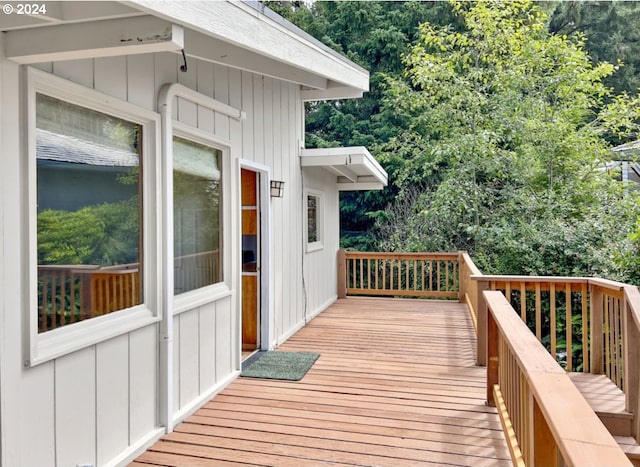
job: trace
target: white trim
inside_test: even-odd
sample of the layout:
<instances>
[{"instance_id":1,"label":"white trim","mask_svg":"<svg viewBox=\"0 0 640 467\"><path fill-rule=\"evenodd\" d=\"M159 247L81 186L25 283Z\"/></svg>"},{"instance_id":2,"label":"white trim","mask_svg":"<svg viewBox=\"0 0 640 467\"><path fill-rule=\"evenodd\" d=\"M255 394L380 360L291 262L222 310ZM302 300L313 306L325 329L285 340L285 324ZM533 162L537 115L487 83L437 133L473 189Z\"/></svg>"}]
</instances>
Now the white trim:
<instances>
[{"instance_id":1,"label":"white trim","mask_svg":"<svg viewBox=\"0 0 640 467\"><path fill-rule=\"evenodd\" d=\"M260 206L260 225L261 233L260 237L261 267L259 280L261 292L260 297L260 350L271 350L271 320L273 316L273 311L271 305L274 293L271 279L274 273L271 258L272 219L270 189L270 167L241 158L239 162L238 177L240 177L240 169L247 169L256 172L260 178L260 192L259 196ZM241 314L242 286L242 281L239 279L239 304L237 308ZM240 334L239 341L242 345L242 329L240 325ZM239 228L240 237L243 229ZM241 265L240 256L238 260ZM239 250L238 255L242 254Z\"/></svg>"},{"instance_id":2,"label":"white trim","mask_svg":"<svg viewBox=\"0 0 640 467\"><path fill-rule=\"evenodd\" d=\"M213 397L224 389L236 379L239 375L241 371L234 371L224 378L221 382L217 383L205 391L176 413L173 418L173 422L174 426L180 423L190 416L206 403L210 401Z\"/></svg>"},{"instance_id":3,"label":"white trim","mask_svg":"<svg viewBox=\"0 0 640 467\"><path fill-rule=\"evenodd\" d=\"M148 433L114 458L107 462L103 467L116 467L125 466L131 463L136 458L145 452L163 436L165 431L164 428L158 428Z\"/></svg>"},{"instance_id":4,"label":"white trim","mask_svg":"<svg viewBox=\"0 0 640 467\"><path fill-rule=\"evenodd\" d=\"M338 298L337 295L335 295L331 297L326 301L318 308L310 314L307 318L307 323L316 317L335 303Z\"/></svg>"},{"instance_id":5,"label":"white trim","mask_svg":"<svg viewBox=\"0 0 640 467\"><path fill-rule=\"evenodd\" d=\"M124 18L83 23L51 25L47 27L10 31L6 32L6 57L20 64L30 64L53 61L88 59L101 57L122 56L137 54L178 51L184 48L184 31L182 27L151 16Z\"/></svg>"},{"instance_id":6,"label":"white trim","mask_svg":"<svg viewBox=\"0 0 640 467\"><path fill-rule=\"evenodd\" d=\"M32 366L156 322L161 315L159 293L155 285L161 256L156 234L159 230L158 197L158 172L156 152L158 147L159 125L158 115L129 103L38 70L27 67L25 80L24 113L27 122L24 146L26 157L24 174L26 182L25 230L28 234L28 246L26 252L27 270L27 284L24 314L26 318L25 365ZM36 187L36 110L35 99L36 93L42 93L82 107L94 110L141 125L143 141L142 167L144 167L142 184L143 194L143 267L144 275L142 279L144 303L135 307L68 325L42 334L38 333L37 304L37 232Z\"/></svg>"},{"instance_id":7,"label":"white trim","mask_svg":"<svg viewBox=\"0 0 640 467\"><path fill-rule=\"evenodd\" d=\"M325 214L324 202L325 194L320 191L312 189L304 189L304 234L305 252L310 253L324 249L325 233L324 229L325 225L324 212ZM316 214L316 230L317 240L313 242L309 242L308 233L309 233L308 216L308 203L309 197L314 197L317 199Z\"/></svg>"}]
</instances>

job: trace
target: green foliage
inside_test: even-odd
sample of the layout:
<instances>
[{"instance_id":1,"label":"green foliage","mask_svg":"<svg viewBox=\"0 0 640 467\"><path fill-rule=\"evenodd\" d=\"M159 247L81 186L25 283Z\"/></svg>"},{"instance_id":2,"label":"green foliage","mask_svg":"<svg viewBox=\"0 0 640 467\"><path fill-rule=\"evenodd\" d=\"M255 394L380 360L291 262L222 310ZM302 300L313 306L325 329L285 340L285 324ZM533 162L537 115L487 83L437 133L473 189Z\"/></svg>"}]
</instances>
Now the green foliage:
<instances>
[{"instance_id":1,"label":"green foliage","mask_svg":"<svg viewBox=\"0 0 640 467\"><path fill-rule=\"evenodd\" d=\"M616 71L610 63L592 64L581 36L568 37L549 34L546 29L546 15L529 1L456 3L453 7L465 25L460 31L427 23L420 26L420 39L405 58L405 79L389 76L382 106L406 124L405 130L382 145L381 161L393 164L398 195L379 222L383 249L432 251L468 249L485 272L547 274L605 274L612 278L622 274L614 259L640 212L632 194L623 194L600 168L611 151L604 136L614 133L633 138L638 137L638 103L624 95L613 97L603 81Z\"/></svg>"},{"instance_id":2,"label":"green foliage","mask_svg":"<svg viewBox=\"0 0 640 467\"><path fill-rule=\"evenodd\" d=\"M138 248L139 236L137 198L131 200L85 207L77 211L71 212L60 210L45 210L38 214L37 226L38 236L38 264L87 264L102 265L125 264L139 261Z\"/></svg>"},{"instance_id":3,"label":"green foliage","mask_svg":"<svg viewBox=\"0 0 640 467\"><path fill-rule=\"evenodd\" d=\"M583 34L587 38L585 47L594 62L607 61L615 64L620 68L617 73L606 78L605 84L613 88L615 93L627 92L636 96L640 83L640 3L628 1L601 1L595 2L564 1L556 3L554 10L549 22L549 31L554 34L571 36L577 33Z\"/></svg>"}]
</instances>

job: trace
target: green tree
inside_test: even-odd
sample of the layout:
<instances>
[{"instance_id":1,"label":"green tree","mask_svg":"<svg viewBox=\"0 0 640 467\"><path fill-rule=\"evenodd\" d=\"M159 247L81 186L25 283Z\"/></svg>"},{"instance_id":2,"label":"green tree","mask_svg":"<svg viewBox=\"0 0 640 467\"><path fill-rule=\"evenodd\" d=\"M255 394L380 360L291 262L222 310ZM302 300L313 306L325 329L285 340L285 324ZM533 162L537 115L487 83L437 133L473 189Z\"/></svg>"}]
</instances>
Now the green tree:
<instances>
[{"instance_id":1,"label":"green tree","mask_svg":"<svg viewBox=\"0 0 640 467\"><path fill-rule=\"evenodd\" d=\"M606 78L605 83L613 88L616 93L625 92L636 95L640 85L640 3L629 1L596 1L592 2L572 1L558 2L551 16L549 24L549 31L555 34L572 36L577 33L583 34L587 38L585 47L594 62L605 61L622 65L616 73Z\"/></svg>"},{"instance_id":2,"label":"green tree","mask_svg":"<svg viewBox=\"0 0 640 467\"><path fill-rule=\"evenodd\" d=\"M370 89L363 98L325 102L315 102L307 104L306 121L306 147L328 147L362 145L367 146L375 157L379 156L379 142L386 142L401 131L405 122L398 119L394 112L380 106L388 75L401 78L404 68L402 59L418 36L418 25L425 21L432 21L442 24L454 24L456 19L449 4L444 2L398 2L324 1L314 2L310 10L301 2L277 2L265 2L269 7L329 46L370 71ZM392 188L381 192L341 192L341 234L343 245L360 249L374 248L373 239L370 231L374 224L375 217L397 194ZM394 165L388 164L386 168L390 175L394 177Z\"/></svg>"},{"instance_id":3,"label":"green tree","mask_svg":"<svg viewBox=\"0 0 640 467\"><path fill-rule=\"evenodd\" d=\"M640 103L625 96L614 97L603 81L614 73L615 67L605 61L594 65L585 49L583 37L576 33L572 38L548 33L546 15L529 1L495 2L454 3L454 8L464 26L459 30L426 23L420 26L420 39L405 59L406 79L389 77L384 99L384 109L406 123L408 129L388 141L381 161L398 166L396 180L399 195L380 223L381 245L387 249L432 251L470 249L486 272L554 274L615 273L614 246L622 244L640 213L631 193L624 193L601 169L611 150L604 136L615 134L636 137Z\"/></svg>"}]
</instances>

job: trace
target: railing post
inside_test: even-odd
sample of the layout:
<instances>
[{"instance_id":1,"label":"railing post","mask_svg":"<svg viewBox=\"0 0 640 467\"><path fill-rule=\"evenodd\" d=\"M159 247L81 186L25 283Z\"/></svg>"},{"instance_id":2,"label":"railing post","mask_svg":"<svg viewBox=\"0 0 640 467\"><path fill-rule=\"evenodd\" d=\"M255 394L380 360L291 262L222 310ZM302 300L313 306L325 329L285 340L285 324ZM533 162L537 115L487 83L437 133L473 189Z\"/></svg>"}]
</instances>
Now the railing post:
<instances>
[{"instance_id":1,"label":"railing post","mask_svg":"<svg viewBox=\"0 0 640 467\"><path fill-rule=\"evenodd\" d=\"M494 385L499 385L499 330L493 315L485 303L484 308L486 314L487 332L487 365L487 376L486 380L487 384L486 393L488 406L495 406L494 393Z\"/></svg>"},{"instance_id":2,"label":"railing post","mask_svg":"<svg viewBox=\"0 0 640 467\"><path fill-rule=\"evenodd\" d=\"M469 276L466 272L466 265L464 261L463 252L459 250L457 259L458 263L458 300L462 303L464 303L464 298L467 287L466 278Z\"/></svg>"},{"instance_id":3,"label":"railing post","mask_svg":"<svg viewBox=\"0 0 640 467\"><path fill-rule=\"evenodd\" d=\"M476 305L477 303L477 350L476 354L477 361L477 365L482 366L487 366L487 342L488 320L488 309L483 292L489 289L489 283L485 280L477 280Z\"/></svg>"},{"instance_id":4,"label":"railing post","mask_svg":"<svg viewBox=\"0 0 640 467\"><path fill-rule=\"evenodd\" d=\"M603 374L603 295L601 290L597 285L590 284L590 355L590 372L593 374Z\"/></svg>"},{"instance_id":5,"label":"railing post","mask_svg":"<svg viewBox=\"0 0 640 467\"><path fill-rule=\"evenodd\" d=\"M338 283L337 285L338 291L337 289L338 298L341 299L346 298L347 294L347 279L346 256L346 250L339 249L337 255L337 265L338 269L337 274L338 275L337 279Z\"/></svg>"},{"instance_id":6,"label":"railing post","mask_svg":"<svg viewBox=\"0 0 640 467\"><path fill-rule=\"evenodd\" d=\"M533 426L531 435L533 438L532 460L527 460L526 465L553 467L559 466L559 454L556 442L545 418L533 394L530 398L532 409L532 414Z\"/></svg>"},{"instance_id":7,"label":"railing post","mask_svg":"<svg viewBox=\"0 0 640 467\"><path fill-rule=\"evenodd\" d=\"M640 293L637 288L630 286L625 287L623 302L623 320L624 330L623 341L625 352L623 357L624 367L624 390L626 398L626 410L633 414L632 435L637 442L640 438L640 403L640 334L634 318L634 308L631 300L635 301L636 305L640 305Z\"/></svg>"}]
</instances>

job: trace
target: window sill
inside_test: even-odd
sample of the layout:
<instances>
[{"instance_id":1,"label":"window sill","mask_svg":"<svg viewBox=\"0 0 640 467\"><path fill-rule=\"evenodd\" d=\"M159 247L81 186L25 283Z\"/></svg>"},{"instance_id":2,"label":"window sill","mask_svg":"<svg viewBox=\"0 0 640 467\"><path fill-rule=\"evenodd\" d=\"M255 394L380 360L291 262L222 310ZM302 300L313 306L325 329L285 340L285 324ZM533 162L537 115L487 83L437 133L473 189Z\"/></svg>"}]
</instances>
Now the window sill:
<instances>
[{"instance_id":1,"label":"window sill","mask_svg":"<svg viewBox=\"0 0 640 467\"><path fill-rule=\"evenodd\" d=\"M173 316L177 315L184 312L188 311L203 305L222 299L231 295L231 289L224 283L220 283L183 293L174 297Z\"/></svg>"},{"instance_id":2,"label":"window sill","mask_svg":"<svg viewBox=\"0 0 640 467\"><path fill-rule=\"evenodd\" d=\"M160 320L150 310L143 306L133 308L90 319L37 335L33 346L25 359L25 366L32 367L121 335L128 333L140 328L148 326Z\"/></svg>"},{"instance_id":3,"label":"window sill","mask_svg":"<svg viewBox=\"0 0 640 467\"><path fill-rule=\"evenodd\" d=\"M324 249L324 246L322 242L312 242L314 243L309 243L308 242L306 251L309 253L317 251Z\"/></svg>"}]
</instances>

